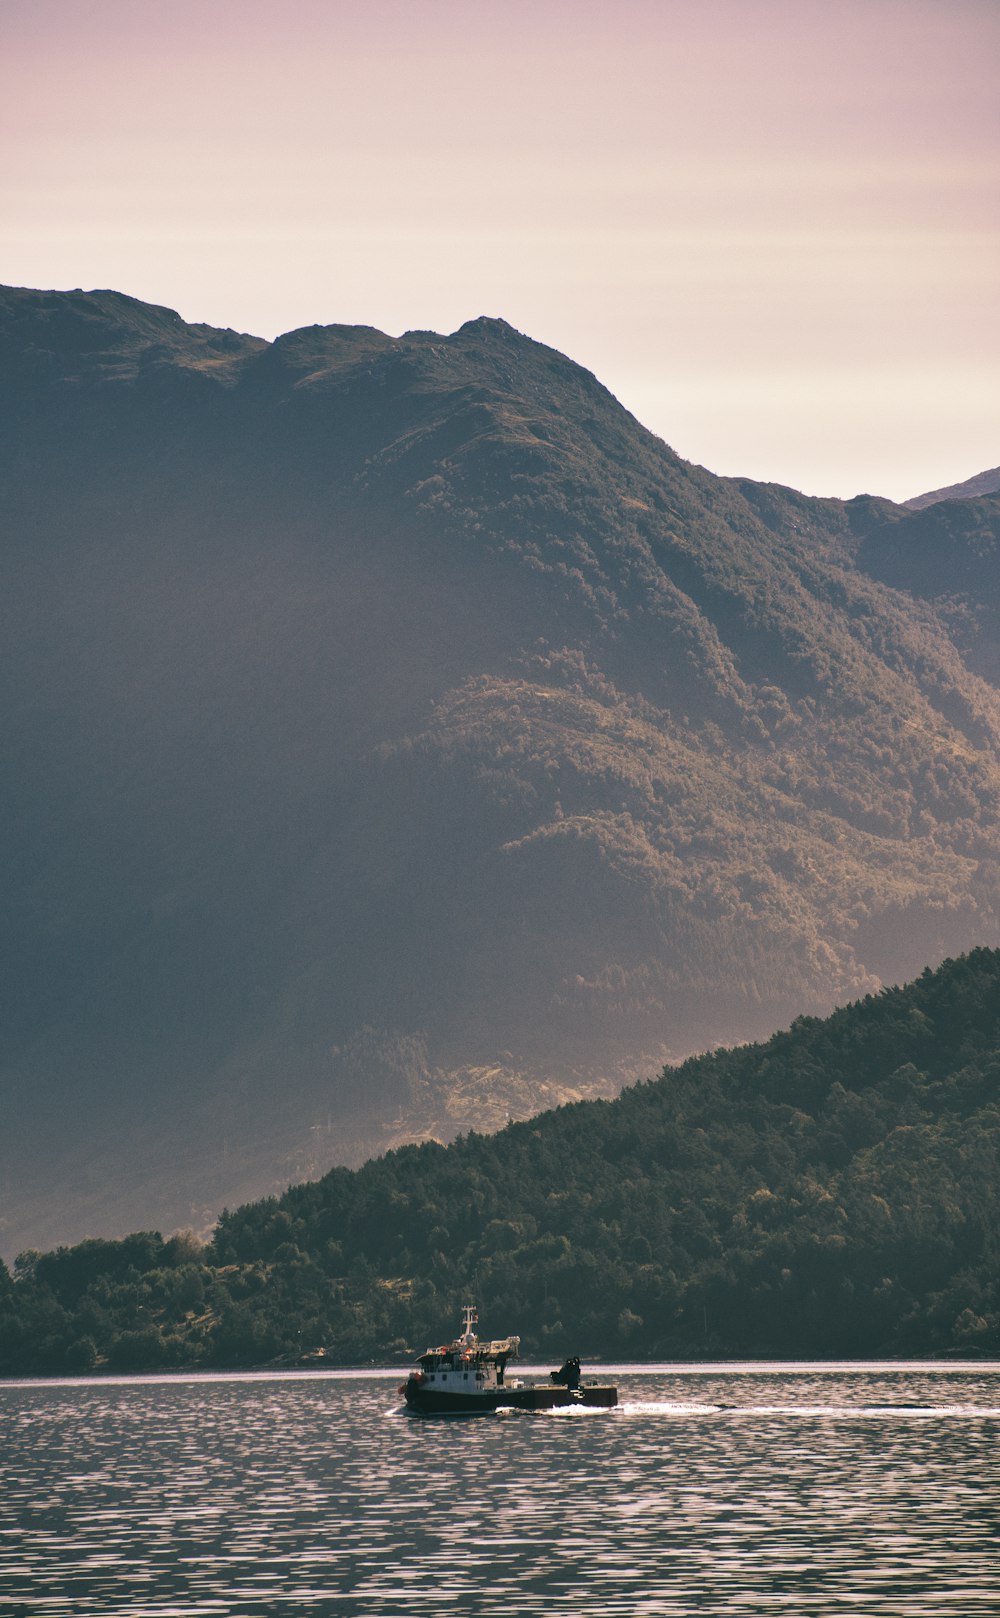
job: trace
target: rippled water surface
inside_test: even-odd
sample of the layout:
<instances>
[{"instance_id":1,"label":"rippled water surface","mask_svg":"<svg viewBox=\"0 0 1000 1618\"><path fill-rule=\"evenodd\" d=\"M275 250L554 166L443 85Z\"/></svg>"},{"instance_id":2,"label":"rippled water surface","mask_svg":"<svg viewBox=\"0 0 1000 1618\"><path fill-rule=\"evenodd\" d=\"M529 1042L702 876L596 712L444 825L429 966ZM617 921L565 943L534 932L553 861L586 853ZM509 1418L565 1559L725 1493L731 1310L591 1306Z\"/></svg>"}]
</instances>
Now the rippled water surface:
<instances>
[{"instance_id":1,"label":"rippled water surface","mask_svg":"<svg viewBox=\"0 0 1000 1618\"><path fill-rule=\"evenodd\" d=\"M191 1615L399 1615L478 1614L669 1615L972 1618L1000 1613L1000 1366L756 1367L619 1368L620 1409L501 1415L464 1421L430 1421L400 1415L393 1376L332 1374L0 1384L0 1618L187 1618Z\"/></svg>"}]
</instances>

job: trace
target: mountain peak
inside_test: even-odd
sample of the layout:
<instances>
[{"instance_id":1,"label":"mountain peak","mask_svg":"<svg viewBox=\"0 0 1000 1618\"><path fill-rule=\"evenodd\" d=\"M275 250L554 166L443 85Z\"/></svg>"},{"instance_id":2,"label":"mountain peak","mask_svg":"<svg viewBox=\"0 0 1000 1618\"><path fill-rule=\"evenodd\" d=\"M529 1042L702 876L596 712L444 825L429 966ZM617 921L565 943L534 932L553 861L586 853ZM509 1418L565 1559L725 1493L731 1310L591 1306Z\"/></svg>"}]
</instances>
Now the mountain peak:
<instances>
[{"instance_id":1,"label":"mountain peak","mask_svg":"<svg viewBox=\"0 0 1000 1618\"><path fill-rule=\"evenodd\" d=\"M455 336L472 335L487 338L491 337L511 341L531 341L503 318L482 315L464 323L458 330Z\"/></svg>"}]
</instances>

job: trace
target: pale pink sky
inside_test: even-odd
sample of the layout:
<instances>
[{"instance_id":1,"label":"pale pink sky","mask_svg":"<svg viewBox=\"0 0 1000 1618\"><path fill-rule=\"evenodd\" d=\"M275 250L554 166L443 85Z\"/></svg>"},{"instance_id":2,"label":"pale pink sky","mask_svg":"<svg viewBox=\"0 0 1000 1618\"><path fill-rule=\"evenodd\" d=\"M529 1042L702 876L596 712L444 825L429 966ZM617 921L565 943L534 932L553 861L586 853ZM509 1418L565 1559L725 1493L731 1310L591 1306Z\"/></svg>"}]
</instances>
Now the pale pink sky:
<instances>
[{"instance_id":1,"label":"pale pink sky","mask_svg":"<svg viewBox=\"0 0 1000 1618\"><path fill-rule=\"evenodd\" d=\"M498 315L590 367L639 417L684 455L719 472L787 482L814 494L882 493L900 499L1000 463L1000 0L450 0L0 0L0 281L41 287L110 286L178 309L184 317L272 336L300 324L337 321L449 331L479 313Z\"/></svg>"}]
</instances>

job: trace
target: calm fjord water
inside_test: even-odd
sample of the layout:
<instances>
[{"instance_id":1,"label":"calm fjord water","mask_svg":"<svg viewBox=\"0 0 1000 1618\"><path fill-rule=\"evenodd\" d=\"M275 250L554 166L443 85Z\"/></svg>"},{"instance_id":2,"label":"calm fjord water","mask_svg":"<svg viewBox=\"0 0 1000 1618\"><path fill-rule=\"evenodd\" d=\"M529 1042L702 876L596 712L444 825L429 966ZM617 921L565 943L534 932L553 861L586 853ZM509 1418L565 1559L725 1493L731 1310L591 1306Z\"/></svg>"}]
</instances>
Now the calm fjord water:
<instances>
[{"instance_id":1,"label":"calm fjord water","mask_svg":"<svg viewBox=\"0 0 1000 1618\"><path fill-rule=\"evenodd\" d=\"M200 1377L0 1385L0 1618L187 1618L200 1614L239 1618L296 1614L425 1618L429 1615L692 1615L887 1618L967 1618L1000 1612L1000 1364L978 1366L786 1366L619 1368L620 1408L433 1422L399 1414L395 1373Z\"/></svg>"}]
</instances>

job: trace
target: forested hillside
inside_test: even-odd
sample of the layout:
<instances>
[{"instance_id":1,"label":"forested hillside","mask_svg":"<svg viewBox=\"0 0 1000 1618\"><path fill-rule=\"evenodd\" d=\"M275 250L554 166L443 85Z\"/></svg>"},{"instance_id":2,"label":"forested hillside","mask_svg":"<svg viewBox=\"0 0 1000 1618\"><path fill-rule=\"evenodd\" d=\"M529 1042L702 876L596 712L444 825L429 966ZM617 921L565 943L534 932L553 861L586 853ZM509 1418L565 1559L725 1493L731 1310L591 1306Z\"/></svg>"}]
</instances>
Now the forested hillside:
<instances>
[{"instance_id":1,"label":"forested hillside","mask_svg":"<svg viewBox=\"0 0 1000 1618\"><path fill-rule=\"evenodd\" d=\"M1000 618L990 501L946 502L915 513L869 496L843 503L711 475L647 432L588 371L497 319L474 319L449 336L313 326L269 342L198 325L118 293L0 291L0 739L6 872L0 1004L0 1251L122 1233L143 1223L208 1231L220 1210L399 1144L491 1129L576 1097L607 1095L699 1049L765 1037L803 1011L816 1015L978 944L1000 944Z\"/></svg>"},{"instance_id":2,"label":"forested hillside","mask_svg":"<svg viewBox=\"0 0 1000 1618\"><path fill-rule=\"evenodd\" d=\"M1000 952L979 949L901 988L870 996L824 1019L804 1018L765 1043L703 1055L610 1101L578 1102L486 1136L469 1133L449 1146L416 1145L223 1215L211 1243L148 1233L19 1257L13 1279L0 1269L0 1374L262 1364L324 1350L332 1364L398 1360L450 1334L468 1297L477 1300L485 1334L521 1333L527 1353L540 1356L853 1355L1000 1352Z\"/></svg>"}]
</instances>

